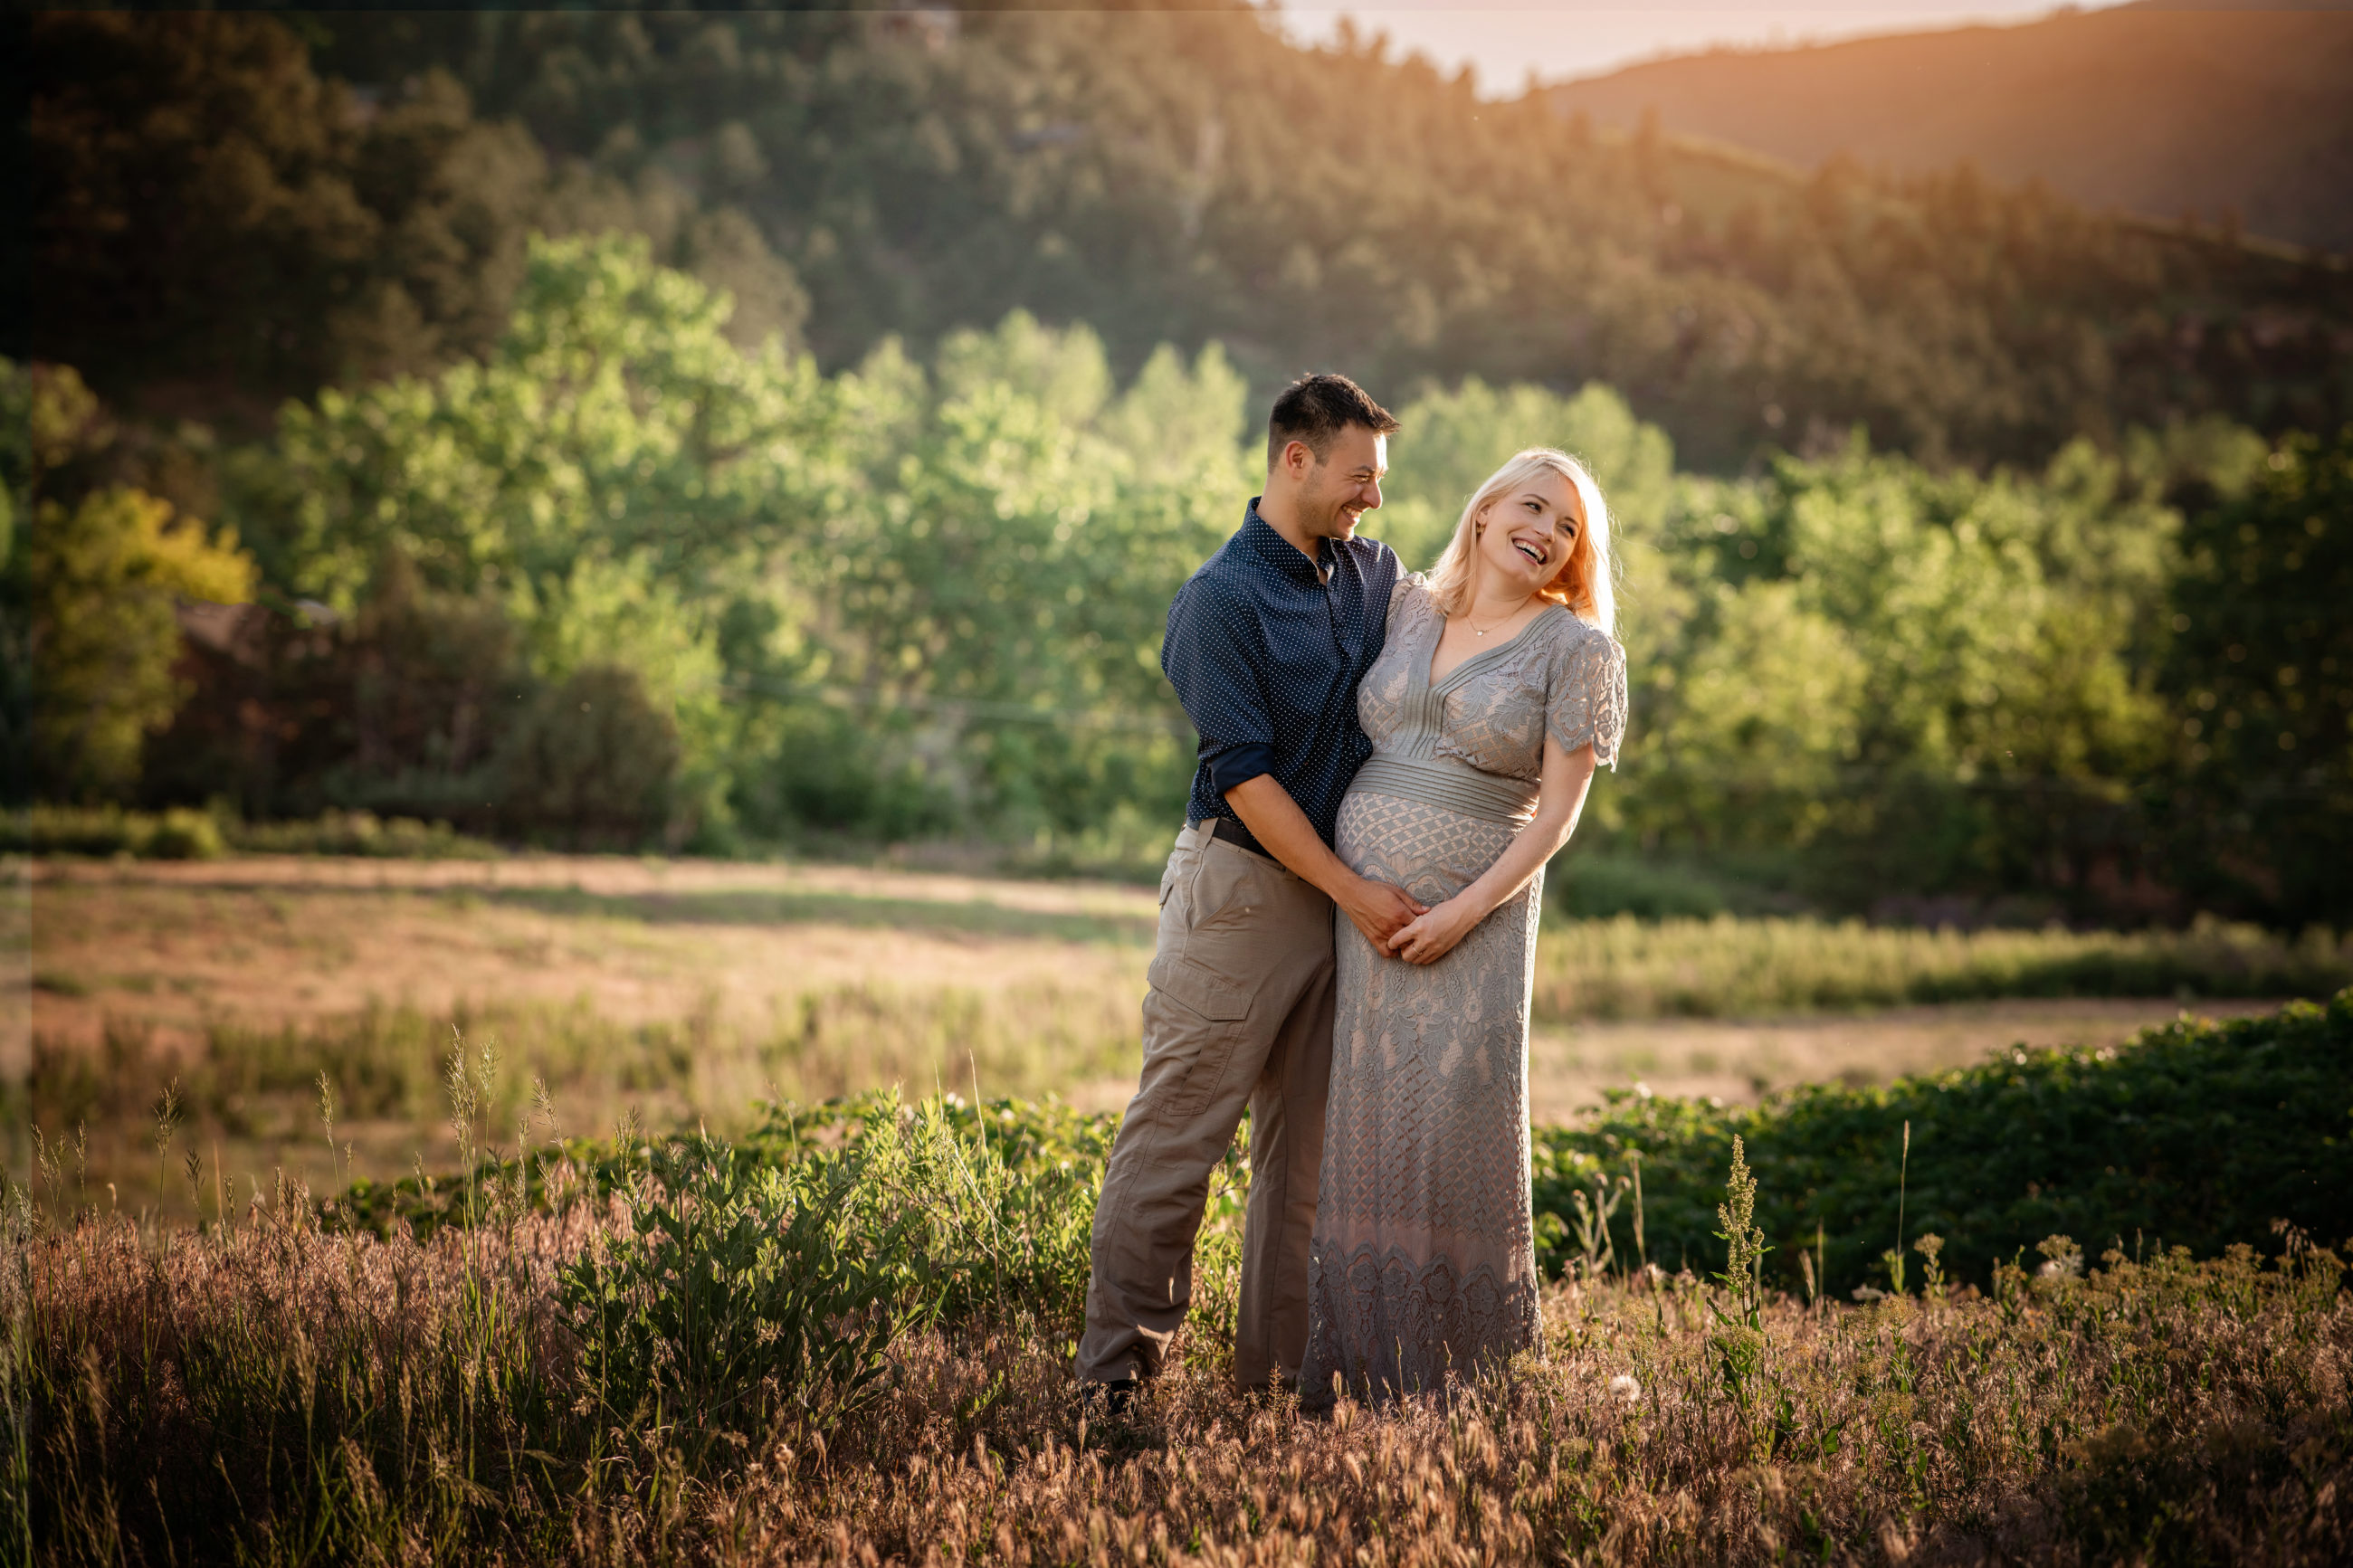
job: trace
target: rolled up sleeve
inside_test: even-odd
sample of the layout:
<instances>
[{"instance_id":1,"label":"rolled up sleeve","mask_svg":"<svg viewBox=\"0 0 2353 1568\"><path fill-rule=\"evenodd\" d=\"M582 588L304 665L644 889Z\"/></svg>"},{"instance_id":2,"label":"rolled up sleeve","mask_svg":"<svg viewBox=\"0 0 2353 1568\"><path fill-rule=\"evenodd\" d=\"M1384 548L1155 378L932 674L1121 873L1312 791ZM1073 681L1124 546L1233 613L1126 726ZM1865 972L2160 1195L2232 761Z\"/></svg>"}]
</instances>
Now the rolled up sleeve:
<instances>
[{"instance_id":1,"label":"rolled up sleeve","mask_svg":"<svg viewBox=\"0 0 2353 1568\"><path fill-rule=\"evenodd\" d=\"M1275 733L1258 668L1251 657L1259 631L1253 616L1226 601L1212 584L1198 578L1188 583L1172 603L1161 658L1162 668L1200 738L1199 754L1220 795L1256 776L1275 772Z\"/></svg>"}]
</instances>

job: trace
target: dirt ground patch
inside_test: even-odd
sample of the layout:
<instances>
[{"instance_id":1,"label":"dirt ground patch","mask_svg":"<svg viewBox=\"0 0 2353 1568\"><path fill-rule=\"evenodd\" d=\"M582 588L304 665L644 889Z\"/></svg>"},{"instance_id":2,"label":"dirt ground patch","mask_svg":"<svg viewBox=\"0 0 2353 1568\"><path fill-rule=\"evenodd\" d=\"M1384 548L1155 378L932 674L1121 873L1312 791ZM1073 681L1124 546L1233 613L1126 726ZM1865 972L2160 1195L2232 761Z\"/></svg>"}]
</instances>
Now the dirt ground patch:
<instances>
[{"instance_id":1,"label":"dirt ground patch","mask_svg":"<svg viewBox=\"0 0 2353 1568\"><path fill-rule=\"evenodd\" d=\"M1093 884L1007 881L833 867L711 865L602 858L554 858L490 863L249 859L165 866L41 866L29 889L30 1024L41 1036L96 1039L111 1017L185 1033L218 1017L279 1024L350 1012L375 1002L440 1010L464 1001L585 1002L625 1024L680 1017L699 1008L748 1020L771 1015L779 999L828 985L868 981L993 990L1045 981L1140 989L1157 907L1150 890Z\"/></svg>"}]
</instances>

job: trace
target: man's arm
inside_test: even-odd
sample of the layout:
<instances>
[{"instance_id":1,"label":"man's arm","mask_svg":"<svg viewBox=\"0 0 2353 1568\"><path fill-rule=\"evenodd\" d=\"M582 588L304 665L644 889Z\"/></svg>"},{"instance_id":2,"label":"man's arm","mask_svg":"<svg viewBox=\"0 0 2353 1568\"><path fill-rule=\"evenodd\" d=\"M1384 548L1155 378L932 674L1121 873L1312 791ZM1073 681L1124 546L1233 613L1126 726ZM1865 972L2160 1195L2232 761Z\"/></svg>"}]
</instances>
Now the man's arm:
<instances>
[{"instance_id":1,"label":"man's arm","mask_svg":"<svg viewBox=\"0 0 2353 1568\"><path fill-rule=\"evenodd\" d=\"M1224 792L1223 797L1262 847L1295 874L1326 893L1375 947L1386 954L1391 935L1427 910L1426 907L1395 886L1357 876L1326 846L1293 798L1271 773L1260 773Z\"/></svg>"},{"instance_id":2,"label":"man's arm","mask_svg":"<svg viewBox=\"0 0 2353 1568\"><path fill-rule=\"evenodd\" d=\"M1274 728L1265 708L1258 670L1246 646L1255 630L1254 619L1223 593L1219 584L1198 574L1180 589L1171 606L1161 658L1162 668L1201 741L1200 760L1219 793L1253 776L1271 772L1274 764Z\"/></svg>"},{"instance_id":3,"label":"man's arm","mask_svg":"<svg viewBox=\"0 0 2353 1568\"><path fill-rule=\"evenodd\" d=\"M1274 731L1260 692L1259 675L1242 647L1252 622L1240 607L1226 603L1216 584L1198 577L1182 588L1172 605L1162 667L1199 734L1214 786L1261 846L1280 862L1326 894L1377 946L1424 910L1401 890L1358 877L1335 856L1273 775Z\"/></svg>"}]
</instances>

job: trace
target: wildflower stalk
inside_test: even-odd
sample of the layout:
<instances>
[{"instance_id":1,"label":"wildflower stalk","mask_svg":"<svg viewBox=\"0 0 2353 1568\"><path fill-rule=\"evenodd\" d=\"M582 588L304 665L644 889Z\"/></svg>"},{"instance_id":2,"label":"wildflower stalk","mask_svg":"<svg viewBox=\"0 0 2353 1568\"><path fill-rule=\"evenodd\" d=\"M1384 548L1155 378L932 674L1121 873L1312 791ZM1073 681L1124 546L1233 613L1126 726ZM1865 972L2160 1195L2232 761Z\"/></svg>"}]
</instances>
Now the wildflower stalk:
<instances>
[{"instance_id":1,"label":"wildflower stalk","mask_svg":"<svg viewBox=\"0 0 2353 1568\"><path fill-rule=\"evenodd\" d=\"M169 1082L157 1102L154 1111L155 1127L153 1140L158 1157L158 1198L155 1222L159 1237L162 1231L165 1201L169 1149L184 1117L180 1097L179 1079L175 1077Z\"/></svg>"},{"instance_id":2,"label":"wildflower stalk","mask_svg":"<svg viewBox=\"0 0 2353 1568\"><path fill-rule=\"evenodd\" d=\"M1921 1254L1924 1259L1924 1294L1932 1299L1940 1298L1943 1292L1944 1278L1940 1258L1944 1240L1935 1233L1925 1233L1914 1242L1914 1249Z\"/></svg>"},{"instance_id":3,"label":"wildflower stalk","mask_svg":"<svg viewBox=\"0 0 2353 1568\"><path fill-rule=\"evenodd\" d=\"M1646 1277L1649 1268L1645 1241L1643 1199L1641 1182L1641 1152L1638 1149L1630 1151L1629 1156L1631 1172L1631 1187L1634 1206L1632 1219L1634 1238L1641 1269Z\"/></svg>"},{"instance_id":4,"label":"wildflower stalk","mask_svg":"<svg viewBox=\"0 0 2353 1568\"><path fill-rule=\"evenodd\" d=\"M1707 1302L1719 1328L1709 1339L1725 1390L1746 1422L1752 1415L1764 1348L1762 1264L1768 1248L1754 1218L1757 1184L1746 1162L1743 1140L1735 1134L1725 1204L1718 1205L1719 1237L1726 1243L1726 1266L1717 1279L1734 1303L1730 1313L1714 1298Z\"/></svg>"},{"instance_id":5,"label":"wildflower stalk","mask_svg":"<svg viewBox=\"0 0 2353 1568\"><path fill-rule=\"evenodd\" d=\"M1882 1260L1887 1270L1893 1294L1900 1296L1906 1292L1905 1259L1904 1254L1904 1240L1910 1131L1908 1119L1903 1123L1902 1150L1899 1169L1899 1203L1898 1218L1894 1247L1882 1255Z\"/></svg>"}]
</instances>

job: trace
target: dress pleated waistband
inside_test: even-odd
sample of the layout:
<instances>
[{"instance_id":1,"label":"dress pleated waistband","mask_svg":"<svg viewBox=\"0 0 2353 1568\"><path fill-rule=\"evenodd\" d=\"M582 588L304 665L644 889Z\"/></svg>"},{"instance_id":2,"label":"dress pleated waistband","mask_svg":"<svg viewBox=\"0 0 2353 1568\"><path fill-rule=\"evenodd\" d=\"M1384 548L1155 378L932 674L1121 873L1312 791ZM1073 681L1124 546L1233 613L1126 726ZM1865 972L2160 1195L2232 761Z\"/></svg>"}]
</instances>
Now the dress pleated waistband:
<instances>
[{"instance_id":1,"label":"dress pleated waistband","mask_svg":"<svg viewBox=\"0 0 2353 1568\"><path fill-rule=\"evenodd\" d=\"M1486 820L1519 825L1533 817L1540 793L1535 785L1482 772L1455 759L1442 756L1419 758L1384 753L1370 757L1355 776L1349 789L1425 802Z\"/></svg>"}]
</instances>

